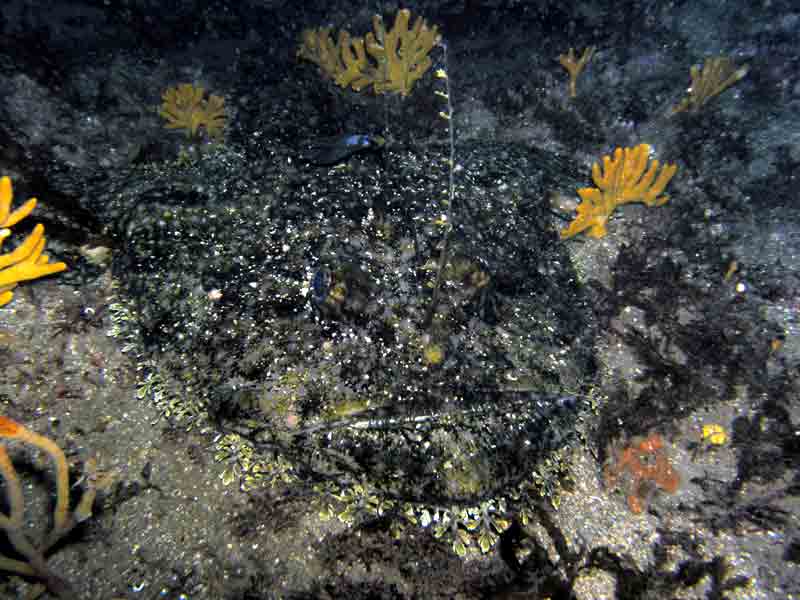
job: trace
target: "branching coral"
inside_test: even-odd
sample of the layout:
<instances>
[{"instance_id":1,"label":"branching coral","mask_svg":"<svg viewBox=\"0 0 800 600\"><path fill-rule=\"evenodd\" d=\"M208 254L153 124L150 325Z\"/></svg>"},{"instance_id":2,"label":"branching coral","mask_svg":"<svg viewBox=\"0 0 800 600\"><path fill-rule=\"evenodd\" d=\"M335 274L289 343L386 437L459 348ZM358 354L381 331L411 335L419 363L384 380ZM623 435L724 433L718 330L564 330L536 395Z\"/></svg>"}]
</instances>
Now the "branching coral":
<instances>
[{"instance_id":1,"label":"branching coral","mask_svg":"<svg viewBox=\"0 0 800 600\"><path fill-rule=\"evenodd\" d=\"M634 438L627 448L613 450L603 472L604 481L607 488L617 487L625 479L624 485L629 509L636 514L642 513L646 507L648 498L656 488L671 494L676 492L680 484L680 477L669 462L662 437L658 434L653 433L645 438Z\"/></svg>"},{"instance_id":2,"label":"branching coral","mask_svg":"<svg viewBox=\"0 0 800 600\"><path fill-rule=\"evenodd\" d=\"M569 83L569 94L571 98L576 97L576 84L577 78L591 59L596 48L592 46L585 49L580 58L576 60L575 53L572 47L570 47L568 53L559 56L559 63L568 71L570 80Z\"/></svg>"},{"instance_id":3,"label":"branching coral","mask_svg":"<svg viewBox=\"0 0 800 600\"><path fill-rule=\"evenodd\" d=\"M68 267L63 262L49 263L49 257L43 253L45 245L44 226L38 223L22 244L9 253L0 254L0 306L7 304L13 297L12 289L20 282L35 279L63 271ZM31 198L20 207L12 212L11 207L13 196L12 184L9 177L3 177L0 181L0 251L5 239L11 235L10 228L30 214L37 204L36 198Z\"/></svg>"},{"instance_id":4,"label":"branching coral","mask_svg":"<svg viewBox=\"0 0 800 600\"><path fill-rule=\"evenodd\" d=\"M440 41L436 25L430 28L422 17L417 18L412 28L408 28L411 15L409 10L403 9L397 12L393 28L387 31L380 16L373 16L373 32L366 33L365 38L353 37L346 31L340 30L336 44L331 37L331 28L308 29L303 32L301 45L298 50L298 57L314 62L341 87L349 87L357 92L372 85L375 94L398 93L404 96L410 93L416 81L422 77L432 64L428 52Z\"/></svg>"},{"instance_id":5,"label":"branching coral","mask_svg":"<svg viewBox=\"0 0 800 600\"><path fill-rule=\"evenodd\" d=\"M53 441L30 430L9 418L0 415L0 438L16 440L36 446L50 456L55 466L57 498L53 514L53 529L41 545L34 545L25 533L24 514L24 499L20 480L4 447L0 445L0 471L5 481L7 503L10 511L8 515L0 514L0 526L5 532L12 546L26 561L21 561L0 555L0 569L28 576L34 576L43 580L51 592L61 597L72 597L69 585L48 568L45 558L46 552L62 539L77 525L90 517L97 490L110 484L110 476L98 478L95 461L91 459L84 464L84 492L74 511L69 512L69 468L64 453Z\"/></svg>"},{"instance_id":6,"label":"branching coral","mask_svg":"<svg viewBox=\"0 0 800 600\"><path fill-rule=\"evenodd\" d=\"M690 68L691 84L686 97L670 111L674 114L680 112L697 112L711 99L743 78L748 72L749 66L737 67L728 57L707 58L702 69L695 65Z\"/></svg>"},{"instance_id":7,"label":"branching coral","mask_svg":"<svg viewBox=\"0 0 800 600\"><path fill-rule=\"evenodd\" d=\"M603 157L603 167L598 163L594 164L592 170L593 181L598 188L582 188L577 191L582 200L577 209L577 216L561 233L561 238L569 238L588 229L588 236L599 238L606 235L606 224L611 214L618 205L640 202L650 206L661 206L668 201L668 196L659 196L677 171L677 165L666 163L656 179L660 164L658 160L653 160L648 168L650 149L649 144L641 144L633 148L616 148L613 159L607 155Z\"/></svg>"},{"instance_id":8,"label":"branching coral","mask_svg":"<svg viewBox=\"0 0 800 600\"><path fill-rule=\"evenodd\" d=\"M211 94L208 99L204 99L205 89L201 86L196 86L190 83L185 83L167 89L162 96L162 103L159 114L168 121L165 126L169 129L185 129L187 137L196 137L200 127L204 128L209 137L216 138L221 137L225 123L224 98Z\"/></svg>"}]
</instances>

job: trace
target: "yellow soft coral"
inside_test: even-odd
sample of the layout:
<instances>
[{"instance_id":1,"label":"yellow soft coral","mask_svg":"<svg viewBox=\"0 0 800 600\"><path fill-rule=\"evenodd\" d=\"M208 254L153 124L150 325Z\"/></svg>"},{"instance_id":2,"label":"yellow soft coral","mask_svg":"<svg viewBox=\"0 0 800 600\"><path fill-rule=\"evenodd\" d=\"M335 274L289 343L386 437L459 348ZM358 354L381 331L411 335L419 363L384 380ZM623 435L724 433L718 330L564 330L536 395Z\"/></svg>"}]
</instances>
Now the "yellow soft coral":
<instances>
[{"instance_id":1,"label":"yellow soft coral","mask_svg":"<svg viewBox=\"0 0 800 600\"><path fill-rule=\"evenodd\" d=\"M374 82L375 93L395 92L405 96L409 94L415 82L422 77L431 66L432 62L428 54L439 39L437 27L429 28L422 17L417 17L413 28L409 29L410 11L401 9L396 16L393 28L387 32L384 27L381 18L377 15L373 17L373 26L375 33L367 33L365 42L367 51L376 61L379 66L377 71L379 75Z\"/></svg>"},{"instance_id":2,"label":"yellow soft coral","mask_svg":"<svg viewBox=\"0 0 800 600\"><path fill-rule=\"evenodd\" d=\"M585 48L580 58L576 59L574 48L570 47L568 53L559 56L559 62L568 71L569 77L569 94L570 98L575 98L577 94L576 89L576 84L577 78L591 59L596 47L593 46Z\"/></svg>"},{"instance_id":3,"label":"yellow soft coral","mask_svg":"<svg viewBox=\"0 0 800 600\"><path fill-rule=\"evenodd\" d=\"M743 78L748 72L749 66L737 67L728 57L707 58L702 68L693 65L690 69L691 85L685 98L671 110L672 114L683 112L697 112L710 100Z\"/></svg>"},{"instance_id":4,"label":"yellow soft coral","mask_svg":"<svg viewBox=\"0 0 800 600\"><path fill-rule=\"evenodd\" d=\"M659 168L659 160L653 160L648 169L648 163L651 147L647 144L641 144L633 148L616 148L613 159L607 155L603 157L603 167L598 163L594 164L592 170L593 181L598 188L582 188L577 191L582 200L577 209L577 216L561 233L561 238L569 238L588 229L588 236L599 238L606 235L606 223L616 206L629 203L640 202L650 206L660 206L668 202L668 195L660 196L666 186L677 170L677 165L666 163L656 179Z\"/></svg>"},{"instance_id":5,"label":"yellow soft coral","mask_svg":"<svg viewBox=\"0 0 800 600\"><path fill-rule=\"evenodd\" d=\"M428 54L440 39L436 26L429 27L422 17L417 18L413 26L409 28L411 12L402 8L396 15L392 29L387 31L380 16L373 16L373 32L369 32L364 38L351 36L347 31L340 31L336 44L332 40L330 27L303 31L301 46L298 51L298 57L314 62L341 87L349 87L357 92L371 85L375 94L396 93L405 96L410 93L416 81L426 73L432 63Z\"/></svg>"},{"instance_id":6,"label":"yellow soft coral","mask_svg":"<svg viewBox=\"0 0 800 600\"><path fill-rule=\"evenodd\" d=\"M211 94L208 99L204 99L205 89L201 86L196 86L190 83L185 83L167 89L162 96L162 103L159 114L168 121L165 126L169 129L186 129L186 137L195 137L200 127L204 128L209 137L217 138L221 136L225 123L224 98Z\"/></svg>"},{"instance_id":7,"label":"yellow soft coral","mask_svg":"<svg viewBox=\"0 0 800 600\"><path fill-rule=\"evenodd\" d=\"M66 270L66 263L49 263L48 255L42 254L45 245L44 226L38 223L30 235L14 250L6 254L0 254L0 306L7 304L13 297L12 289L20 282L35 279ZM3 177L0 181L0 251L4 241L11 233L9 228L30 214L35 207L37 201L34 197L12 212L11 203L13 196L12 184L9 177Z\"/></svg>"}]
</instances>

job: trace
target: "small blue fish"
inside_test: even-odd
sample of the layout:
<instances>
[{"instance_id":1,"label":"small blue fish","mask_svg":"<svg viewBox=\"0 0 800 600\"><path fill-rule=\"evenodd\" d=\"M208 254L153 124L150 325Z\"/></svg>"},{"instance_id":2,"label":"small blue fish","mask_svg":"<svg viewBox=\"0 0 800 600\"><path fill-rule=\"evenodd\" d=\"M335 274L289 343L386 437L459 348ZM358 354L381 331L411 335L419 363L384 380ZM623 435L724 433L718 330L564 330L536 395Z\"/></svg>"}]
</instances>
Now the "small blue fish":
<instances>
[{"instance_id":1,"label":"small blue fish","mask_svg":"<svg viewBox=\"0 0 800 600\"><path fill-rule=\"evenodd\" d=\"M309 145L308 152L303 158L313 164L323 166L333 165L345 161L355 154L361 152L378 150L385 145L385 139L381 136L366 134L349 134L315 141Z\"/></svg>"}]
</instances>

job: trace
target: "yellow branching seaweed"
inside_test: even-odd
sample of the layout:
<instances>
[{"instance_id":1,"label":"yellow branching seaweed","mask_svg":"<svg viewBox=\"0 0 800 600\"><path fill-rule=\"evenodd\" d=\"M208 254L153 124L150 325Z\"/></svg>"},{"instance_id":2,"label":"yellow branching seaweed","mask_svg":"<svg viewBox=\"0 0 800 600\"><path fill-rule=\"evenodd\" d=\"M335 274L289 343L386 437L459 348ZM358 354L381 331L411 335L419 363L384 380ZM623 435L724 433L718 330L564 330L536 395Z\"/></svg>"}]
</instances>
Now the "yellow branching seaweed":
<instances>
[{"instance_id":1,"label":"yellow branching seaweed","mask_svg":"<svg viewBox=\"0 0 800 600\"><path fill-rule=\"evenodd\" d=\"M165 126L169 129L185 129L187 137L195 137L202 126L209 137L216 138L221 137L225 123L225 117L224 98L211 94L208 99L204 99L205 89L201 86L196 86L190 83L186 83L166 89L162 96L162 103L159 113L167 122Z\"/></svg>"},{"instance_id":2,"label":"yellow branching seaweed","mask_svg":"<svg viewBox=\"0 0 800 600\"><path fill-rule=\"evenodd\" d=\"M559 56L559 63L569 72L569 94L571 98L576 97L576 84L577 78L591 59L596 48L592 46L584 49L580 59L576 59L575 53L572 47L570 47L568 53Z\"/></svg>"},{"instance_id":3,"label":"yellow branching seaweed","mask_svg":"<svg viewBox=\"0 0 800 600\"><path fill-rule=\"evenodd\" d=\"M7 304L13 297L12 289L20 282L35 279L63 271L68 267L62 262L50 263L47 255L43 253L45 242L43 225L37 224L29 235L17 248L5 254L0 254L0 306ZM11 207L13 192L10 177L2 177L0 181L0 251L5 239L11 235L10 228L30 214L37 204L36 198L32 198L12 212Z\"/></svg>"},{"instance_id":4,"label":"yellow branching seaweed","mask_svg":"<svg viewBox=\"0 0 800 600\"><path fill-rule=\"evenodd\" d=\"M392 29L387 31L380 16L373 16L373 32L367 33L365 37L353 37L346 31L340 31L336 43L332 40L330 27L304 30L298 53L298 57L314 62L341 87L349 87L356 92L371 86L375 94L396 93L405 96L410 93L416 81L420 79L431 66L432 62L428 54L440 39L436 26L429 27L422 17L417 17L413 27L409 27L411 12L403 8L396 15Z\"/></svg>"},{"instance_id":5,"label":"yellow branching seaweed","mask_svg":"<svg viewBox=\"0 0 800 600\"><path fill-rule=\"evenodd\" d=\"M599 163L594 164L592 170L593 181L598 188L582 188L577 191L582 200L577 209L577 216L561 233L562 238L572 237L586 230L589 236L599 238L606 235L606 224L611 214L617 206L628 203L641 202L651 207L664 205L668 200L668 196L659 196L663 191L677 170L677 166L673 164L665 164L656 178L660 165L658 160L653 160L648 167L649 156L651 148L648 144L641 144L633 148L617 148L612 159L609 155L604 156L602 170Z\"/></svg>"},{"instance_id":6,"label":"yellow branching seaweed","mask_svg":"<svg viewBox=\"0 0 800 600\"><path fill-rule=\"evenodd\" d=\"M728 57L707 58L702 69L695 65L690 68L691 84L686 97L671 110L672 114L680 112L697 112L712 98L716 96L740 80L748 73L749 69L747 65L738 68Z\"/></svg>"}]
</instances>

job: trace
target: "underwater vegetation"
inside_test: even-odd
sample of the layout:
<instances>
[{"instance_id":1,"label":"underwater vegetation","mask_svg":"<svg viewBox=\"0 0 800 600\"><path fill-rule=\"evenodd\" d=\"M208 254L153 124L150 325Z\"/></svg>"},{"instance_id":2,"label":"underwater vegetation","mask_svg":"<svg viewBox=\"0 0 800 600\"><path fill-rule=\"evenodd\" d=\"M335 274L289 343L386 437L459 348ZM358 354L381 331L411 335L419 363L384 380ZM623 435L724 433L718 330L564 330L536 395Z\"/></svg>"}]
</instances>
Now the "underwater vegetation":
<instances>
[{"instance_id":1,"label":"underwater vegetation","mask_svg":"<svg viewBox=\"0 0 800 600\"><path fill-rule=\"evenodd\" d=\"M224 98L212 94L205 99L205 88L189 83L183 83L165 90L162 96L162 103L158 113L168 122L164 125L168 129L184 129L187 138L195 138L202 127L210 138L219 139L222 135L226 120L224 102Z\"/></svg>"},{"instance_id":2,"label":"underwater vegetation","mask_svg":"<svg viewBox=\"0 0 800 600\"><path fill-rule=\"evenodd\" d=\"M432 64L429 53L439 39L437 26L429 27L423 17L417 17L413 27L409 28L411 12L404 8L397 12L393 27L387 31L379 14L373 17L373 32L368 32L365 37L352 37L346 30L341 30L335 43L331 38L331 27L304 30L297 56L314 63L339 86L357 91L371 87L375 94L397 93L403 96L410 94L415 83L425 74Z\"/></svg>"},{"instance_id":3,"label":"underwater vegetation","mask_svg":"<svg viewBox=\"0 0 800 600\"><path fill-rule=\"evenodd\" d=\"M86 202L114 235L121 251L113 266L129 299L109 306L115 334L135 356L140 377L138 397L151 399L170 423L214 432L214 458L225 466L221 482L246 489L285 486L307 497L320 516L350 524L390 515L396 536L407 526L422 527L447 540L457 554L489 551L509 525L543 498L556 505L572 447L582 441L584 419L593 408L593 314L541 198L573 168L547 153L506 143L460 144L456 156L447 51L436 28L400 9L390 30L378 16L363 39L341 30L335 44L330 28L306 30L297 56L315 63L338 87L407 96L432 66L431 50L439 44L442 55L434 101L447 103L433 112L449 125L446 139L397 151L375 135L357 134L319 140L309 160L323 167L349 161L343 169L301 169L284 158L297 156L297 140L270 139L249 155L216 147L196 160L131 168ZM669 198L663 193L678 167L650 159L650 145L616 149L591 168L595 187L581 188L576 218L560 235L602 237L615 207L634 201L661 207ZM224 99L185 82L164 92L160 112L168 129L219 138L226 124ZM643 509L650 487L673 489L656 440L649 440L620 453L613 478L630 482L630 510ZM595 53L592 45L578 57L572 48L559 59L570 76L570 96L576 96L576 81ZM380 162L363 153L380 148Z\"/></svg>"},{"instance_id":4,"label":"underwater vegetation","mask_svg":"<svg viewBox=\"0 0 800 600\"><path fill-rule=\"evenodd\" d=\"M664 205L669 199L668 195L660 196L663 191L677 170L677 166L673 164L665 164L659 173L659 160L653 160L648 164L651 147L647 144L641 144L632 148L617 148L612 158L607 155L602 158L602 169L600 163L595 163L592 168L592 176L597 188L580 188L578 192L582 200L577 209L577 216L561 233L561 238L569 238L587 230L590 237L600 238L607 234L606 223L617 206L640 201L650 207Z\"/></svg>"},{"instance_id":5,"label":"underwater vegetation","mask_svg":"<svg viewBox=\"0 0 800 600\"><path fill-rule=\"evenodd\" d=\"M36 279L66 270L67 266L62 262L51 263L48 256L43 251L46 243L43 225L37 224L33 230L17 248L5 254L0 254L0 307L8 303L13 299L13 290L20 282ZM37 198L31 198L20 207L11 212L11 204L13 197L12 183L9 177L5 176L0 181L0 250L5 239L11 235L10 228L30 214L36 206Z\"/></svg>"},{"instance_id":6,"label":"underwater vegetation","mask_svg":"<svg viewBox=\"0 0 800 600\"><path fill-rule=\"evenodd\" d=\"M558 60L563 67L568 71L569 77L569 95L571 99L577 97L576 85L577 79L586 66L590 62L596 48L592 46L585 48L580 58L576 60L574 49L570 47L568 53L560 55Z\"/></svg>"},{"instance_id":7,"label":"underwater vegetation","mask_svg":"<svg viewBox=\"0 0 800 600\"><path fill-rule=\"evenodd\" d=\"M683 112L698 112L706 103L743 78L750 71L748 66L737 67L733 61L727 57L721 56L706 59L702 69L695 65L690 67L691 84L688 90L687 95L680 103L671 109L672 114Z\"/></svg>"},{"instance_id":8,"label":"underwater vegetation","mask_svg":"<svg viewBox=\"0 0 800 600\"><path fill-rule=\"evenodd\" d=\"M648 501L657 489L673 495L679 488L681 481L680 477L670 463L663 438L658 433L652 433L648 436L633 438L628 446L612 449L609 453L609 459L603 471L603 475L606 487L610 489L620 487L624 489L629 509L635 514L640 514L646 509Z\"/></svg>"},{"instance_id":9,"label":"underwater vegetation","mask_svg":"<svg viewBox=\"0 0 800 600\"><path fill-rule=\"evenodd\" d=\"M98 490L104 489L111 484L111 476L97 474L95 459L85 460L82 480L84 491L76 507L70 511L69 467L63 451L51 440L34 432L5 416L0 416L0 438L15 440L32 445L45 453L52 459L55 470L57 499L53 510L53 527L44 540L39 543L31 542L26 532L27 526L24 521L25 506L21 482L4 446L0 445L0 471L5 483L5 491L9 514L0 514L0 525L12 546L25 560L21 561L0 555L0 569L41 579L51 593L60 598L73 598L69 584L52 572L47 565L45 555L77 526L92 516L92 508Z\"/></svg>"},{"instance_id":10,"label":"underwater vegetation","mask_svg":"<svg viewBox=\"0 0 800 600\"><path fill-rule=\"evenodd\" d=\"M61 444L71 466L71 511L83 494L81 441L110 450L126 481L95 515L45 554L47 568L94 597L400 597L730 597L774 589L764 574L800 561L791 509L797 493L795 415L798 269L785 257L798 254L789 180L798 157L782 136L796 120L776 109L798 103L789 65L797 54L791 14L777 22L714 21L725 7L631 3L609 9L596 4L477 2L414 5L403 27L397 27L399 4L371 21L374 6L272 1L244 5L172 3L157 17L158 3L94 3L61 27L11 31L0 52L7 101L1 123L19 143L0 154L38 185L28 189L59 201L38 211L52 255L87 241L84 256L56 281L20 283L22 295L0 312L0 396L14 418ZM57 494L49 459L33 447L3 440L25 494L25 534L36 549L46 542ZM78 31L104 10L119 32L133 19L151 19L152 36L100 37L101 51L38 65L22 55L52 49L64 56L78 44L55 44L63 29ZM369 51L369 36L386 52L389 34L414 31L418 21L444 37L424 55L432 64L412 83L402 79L403 34L397 35L396 76L381 75L382 59ZM219 93L226 144L202 144L210 129L191 113L163 115L162 92L187 81L202 107ZM723 52L755 71L723 89L700 82L706 55ZM2 251L11 252L34 229L32 218L12 226ZM34 575L0 577L5 595L41 583ZM553 191L569 192L566 217L551 210L545 199ZM660 211L621 206L637 187ZM769 546L773 562L744 555L754 545ZM11 514L4 479L0 483L0 513ZM653 188L672 163L679 165L659 193ZM0 553L26 563L6 539ZM294 56L304 40L317 57ZM13 173L19 206L28 197ZM733 576L753 584L734 592Z\"/></svg>"}]
</instances>

